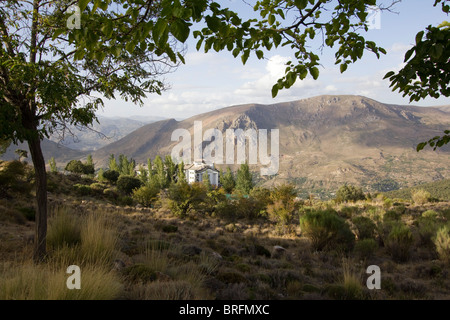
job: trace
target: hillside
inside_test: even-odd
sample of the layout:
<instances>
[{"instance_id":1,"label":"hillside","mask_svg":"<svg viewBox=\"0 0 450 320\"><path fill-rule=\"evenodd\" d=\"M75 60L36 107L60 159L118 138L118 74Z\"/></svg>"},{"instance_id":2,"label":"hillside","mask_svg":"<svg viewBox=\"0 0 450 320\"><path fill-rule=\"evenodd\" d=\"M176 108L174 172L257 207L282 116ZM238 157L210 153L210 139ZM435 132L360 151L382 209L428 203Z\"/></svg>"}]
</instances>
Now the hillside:
<instances>
[{"instance_id":1,"label":"hillside","mask_svg":"<svg viewBox=\"0 0 450 320\"><path fill-rule=\"evenodd\" d=\"M216 128L222 132L228 129L280 129L280 169L276 176L262 177L260 181L266 185L287 181L292 182L305 191L323 195L328 195L340 185L347 183L359 185L370 191L380 191L380 182L394 185L398 188L449 178L450 172L446 164L450 159L449 146L433 152L429 148L418 153L414 150L417 144L443 132L450 125L450 114L439 109L409 106L390 105L360 96L320 96L302 100L270 105L250 104L225 108L198 115L182 121L170 120L159 121L142 127L123 138L93 153L94 159L101 165L106 166L108 155L122 153L134 158L139 163L145 163L147 158L153 158L158 154L163 155L170 154L172 149L178 143L170 141L173 130L181 128L188 129L193 137L193 121L202 121L203 129ZM253 166L254 171L259 171L259 166Z\"/></svg>"},{"instance_id":2,"label":"hillside","mask_svg":"<svg viewBox=\"0 0 450 320\"><path fill-rule=\"evenodd\" d=\"M135 119L119 118L112 118L101 116L98 117L99 123L95 122L90 129L86 128L77 128L73 126L69 126L70 131L74 134L74 136L68 135L62 142L58 135L54 135L49 139L55 142L60 143L69 148L82 151L96 150L120 139L137 129L148 123L153 122L157 120L145 119L144 118L140 121Z\"/></svg>"},{"instance_id":3,"label":"hillside","mask_svg":"<svg viewBox=\"0 0 450 320\"><path fill-rule=\"evenodd\" d=\"M422 189L429 192L433 198L437 198L435 199L450 201L450 179L445 179L439 181L418 185L414 187L407 188L396 190L391 191L384 193L387 197L393 198L410 199L413 191L420 189Z\"/></svg>"},{"instance_id":4,"label":"hillside","mask_svg":"<svg viewBox=\"0 0 450 320\"><path fill-rule=\"evenodd\" d=\"M69 148L61 144L51 141L47 139L43 139L41 143L42 150L47 164L51 157L55 157L58 167L63 168L67 162L73 159L80 159L86 156L87 152L80 151ZM15 150L20 149L26 150L28 153L28 157L27 161L31 163L31 155L27 143L20 143L17 145L11 144L3 155L0 156L0 159L5 160L11 160L18 159L18 155L15 154Z\"/></svg>"}]
</instances>

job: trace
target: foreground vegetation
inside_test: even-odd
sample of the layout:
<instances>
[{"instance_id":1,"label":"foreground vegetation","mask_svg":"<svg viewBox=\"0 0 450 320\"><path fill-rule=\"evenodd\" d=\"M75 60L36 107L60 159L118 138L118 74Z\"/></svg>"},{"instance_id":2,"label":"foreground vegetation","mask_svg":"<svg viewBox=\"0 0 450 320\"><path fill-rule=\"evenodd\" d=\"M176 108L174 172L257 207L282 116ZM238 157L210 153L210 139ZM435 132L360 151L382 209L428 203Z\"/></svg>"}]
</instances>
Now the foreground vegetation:
<instances>
[{"instance_id":1,"label":"foreground vegetation","mask_svg":"<svg viewBox=\"0 0 450 320\"><path fill-rule=\"evenodd\" d=\"M0 299L448 299L450 295L450 282L448 275L450 260L450 202L437 200L434 194L417 189L411 196L412 200L389 198L382 194L369 196L357 188L346 186L339 189L335 200L298 199L294 185L283 185L270 189L253 187L248 194L232 188L231 193L203 184L189 185L183 182L172 181L167 187L158 189L143 183L133 188L118 187L118 182L100 181L92 176L70 175L51 173L49 177L51 211L47 241L48 251L46 262L38 265L32 263L32 237L34 228L33 181L30 167L18 162L5 162L0 165L1 192L0 207ZM82 273L82 290L66 289L67 267L74 264L80 266ZM381 290L369 290L366 286L368 265L378 265L381 270Z\"/></svg>"}]
</instances>

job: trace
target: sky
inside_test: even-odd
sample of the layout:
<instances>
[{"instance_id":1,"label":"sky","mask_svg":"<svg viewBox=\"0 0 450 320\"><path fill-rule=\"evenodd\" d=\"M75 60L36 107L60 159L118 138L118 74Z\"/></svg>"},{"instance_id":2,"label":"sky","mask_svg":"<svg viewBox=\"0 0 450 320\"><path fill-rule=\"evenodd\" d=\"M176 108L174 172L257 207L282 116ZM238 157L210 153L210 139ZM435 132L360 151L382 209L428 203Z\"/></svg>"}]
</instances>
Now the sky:
<instances>
[{"instance_id":1,"label":"sky","mask_svg":"<svg viewBox=\"0 0 450 320\"><path fill-rule=\"evenodd\" d=\"M235 58L227 51L219 52L211 51L206 54L196 50L196 40L191 36L187 42L186 62L174 72L163 76L171 88L160 95L155 94L147 96L142 107L120 99L112 100L104 99L105 107L96 114L103 116L114 117L146 116L185 119L195 115L229 106L251 103L266 104L298 100L325 94L337 95L341 94L362 95L384 103L406 105L410 105L408 96L404 98L398 91L392 93L388 80L382 80L387 71L397 71L401 69L406 51L414 45L416 33L431 25L435 26L450 18L441 11L440 5L433 7L434 0L403 0L392 8L393 12L382 11L377 27L362 34L366 39L374 41L388 52L377 59L373 53L366 51L360 61L350 65L345 73L341 74L338 65L334 64L334 50L327 47L322 53L317 49L321 64L319 78L314 81L310 75L302 81L298 80L292 88L280 91L274 100L271 95L271 88L284 73L285 63L294 57L294 52L288 47L280 47L265 54L265 59L259 60L253 55L244 66L239 56ZM228 7L245 16L252 14L252 9L241 0L222 0L222 7ZM450 105L450 99L445 97L438 99L430 98L410 104L420 106ZM392 1L386 0L380 2L388 5ZM312 49L319 44L312 44Z\"/></svg>"}]
</instances>

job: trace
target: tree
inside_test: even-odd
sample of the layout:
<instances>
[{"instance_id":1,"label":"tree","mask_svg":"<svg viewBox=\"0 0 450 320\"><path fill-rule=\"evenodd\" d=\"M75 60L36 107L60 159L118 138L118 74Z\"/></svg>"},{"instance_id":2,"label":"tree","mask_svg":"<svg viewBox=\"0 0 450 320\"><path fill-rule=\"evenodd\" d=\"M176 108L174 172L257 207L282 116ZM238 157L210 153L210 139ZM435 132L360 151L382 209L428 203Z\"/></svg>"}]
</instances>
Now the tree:
<instances>
[{"instance_id":1,"label":"tree","mask_svg":"<svg viewBox=\"0 0 450 320\"><path fill-rule=\"evenodd\" d=\"M449 65L450 55L450 23L445 21L437 27L430 25L424 30L418 32L415 38L415 45L405 53L404 61L406 65L398 72L391 71L386 74L384 78L388 78L391 83L392 91L398 90L400 94L403 93L403 97L410 96L410 102L414 101L418 101L427 97L439 98L442 95L446 97L450 96L450 69ZM428 145L434 150L450 142L450 130L445 130L443 136L436 136L425 142L419 143L416 148L418 152ZM447 0L435 0L434 6L442 3L442 11L448 14L450 10Z\"/></svg>"},{"instance_id":2,"label":"tree","mask_svg":"<svg viewBox=\"0 0 450 320\"><path fill-rule=\"evenodd\" d=\"M386 51L357 33L368 28L366 6L376 4L376 0L347 0L336 3L332 0L271 0L257 1L254 10L260 15L258 19L243 19L236 13L226 8L221 8L218 2L203 0L163 0L159 1L143 0L80 0L74 14L71 0L4 0L0 9L0 32L1 36L0 57L0 140L27 141L36 173L36 195L38 206L36 217L35 261L42 261L46 252L47 210L47 192L45 164L41 148L41 140L59 129L65 129L67 125L88 126L96 120L95 111L104 104L98 93L109 99L119 95L123 98L142 105L144 96L151 93L160 93L166 88L159 76L170 71L183 61L184 43L192 32L198 40L197 49L229 50L236 58L239 54L244 64L253 51L259 59L264 59L264 51L284 45L293 48L296 61L288 64L285 76L274 85L272 93L275 97L280 89L291 87L298 78L303 79L309 74L316 80L319 74L319 57L307 43L318 34L323 35L324 46L333 47L337 42L336 61L344 72L349 64L361 58L365 49L373 52L378 56ZM202 21L208 26L200 30L194 30Z\"/></svg>"},{"instance_id":3,"label":"tree","mask_svg":"<svg viewBox=\"0 0 450 320\"><path fill-rule=\"evenodd\" d=\"M119 167L115 158L114 154L111 154L109 157L108 167L110 171L114 171L119 172Z\"/></svg>"},{"instance_id":4,"label":"tree","mask_svg":"<svg viewBox=\"0 0 450 320\"><path fill-rule=\"evenodd\" d=\"M71 173L80 175L84 173L85 169L84 165L83 164L80 160L72 160L68 162L65 168L65 171L71 172Z\"/></svg>"},{"instance_id":5,"label":"tree","mask_svg":"<svg viewBox=\"0 0 450 320\"><path fill-rule=\"evenodd\" d=\"M167 179L168 183L171 183L175 181L176 177L176 165L170 155L166 155L164 164L167 176Z\"/></svg>"},{"instance_id":6,"label":"tree","mask_svg":"<svg viewBox=\"0 0 450 320\"><path fill-rule=\"evenodd\" d=\"M15 153L19 156L19 163L21 160L21 158L27 158L28 156L28 152L25 150L21 149L17 149L16 151L15 149Z\"/></svg>"},{"instance_id":7,"label":"tree","mask_svg":"<svg viewBox=\"0 0 450 320\"><path fill-rule=\"evenodd\" d=\"M209 191L212 189L212 188L209 175L207 171L205 171L202 175L202 182L205 187L206 190Z\"/></svg>"},{"instance_id":8,"label":"tree","mask_svg":"<svg viewBox=\"0 0 450 320\"><path fill-rule=\"evenodd\" d=\"M106 2L96 1L88 6L89 1L79 0L80 13L73 13L73 4L78 2L67 0L4 0L0 9L0 106L0 139L10 139L13 143L27 141L35 169L37 207L34 261L38 262L44 259L46 251L47 211L47 183L44 158L41 147L41 140L60 129L65 129L67 125L86 126L96 120L95 111L104 104L97 94L113 99L117 94L136 103L143 104L142 98L151 93L159 93L166 88L159 76L173 69L177 63L167 53L173 54L172 43L168 38L166 43L157 46L149 34L161 11L162 7L152 1L142 4L142 1L133 1L135 14L126 14L121 0L113 1L119 7L107 9ZM143 38L133 39L133 33L141 33Z\"/></svg>"},{"instance_id":9,"label":"tree","mask_svg":"<svg viewBox=\"0 0 450 320\"><path fill-rule=\"evenodd\" d=\"M144 185L148 183L148 172L141 163L138 168L139 176L139 178Z\"/></svg>"},{"instance_id":10,"label":"tree","mask_svg":"<svg viewBox=\"0 0 450 320\"><path fill-rule=\"evenodd\" d=\"M186 182L186 178L184 166L184 162L182 160L177 166L177 183L181 183Z\"/></svg>"},{"instance_id":11,"label":"tree","mask_svg":"<svg viewBox=\"0 0 450 320\"><path fill-rule=\"evenodd\" d=\"M230 168L228 166L225 174L221 180L220 182L222 186L227 193L231 193L235 187L236 185L236 183L234 179L233 174Z\"/></svg>"},{"instance_id":12,"label":"tree","mask_svg":"<svg viewBox=\"0 0 450 320\"><path fill-rule=\"evenodd\" d=\"M51 158L49 161L50 171L53 173L57 173L58 171L55 159L56 158L52 157Z\"/></svg>"},{"instance_id":13,"label":"tree","mask_svg":"<svg viewBox=\"0 0 450 320\"><path fill-rule=\"evenodd\" d=\"M163 161L159 155L158 154L155 158L154 162L155 170L155 178L158 184L161 189L165 188L168 186L168 182L167 175L165 170Z\"/></svg>"},{"instance_id":14,"label":"tree","mask_svg":"<svg viewBox=\"0 0 450 320\"><path fill-rule=\"evenodd\" d=\"M133 176L130 176L122 175L118 178L117 183L117 189L121 191L128 195L132 193L132 191L141 187L142 183L139 179Z\"/></svg>"},{"instance_id":15,"label":"tree","mask_svg":"<svg viewBox=\"0 0 450 320\"><path fill-rule=\"evenodd\" d=\"M109 181L109 182L113 184L116 183L119 177L119 172L115 170L111 170L109 169L103 173L103 177Z\"/></svg>"},{"instance_id":16,"label":"tree","mask_svg":"<svg viewBox=\"0 0 450 320\"><path fill-rule=\"evenodd\" d=\"M236 190L237 190L245 194L249 194L249 193L253 187L253 184L252 175L249 169L249 167L247 163L243 163L240 167L237 172L236 179Z\"/></svg>"},{"instance_id":17,"label":"tree","mask_svg":"<svg viewBox=\"0 0 450 320\"><path fill-rule=\"evenodd\" d=\"M95 168L93 161L92 153L91 155L90 153L87 157L86 164L87 165L91 166Z\"/></svg>"},{"instance_id":18,"label":"tree","mask_svg":"<svg viewBox=\"0 0 450 320\"><path fill-rule=\"evenodd\" d=\"M0 155L4 154L9 146L11 142L10 140L4 140L0 139Z\"/></svg>"}]
</instances>

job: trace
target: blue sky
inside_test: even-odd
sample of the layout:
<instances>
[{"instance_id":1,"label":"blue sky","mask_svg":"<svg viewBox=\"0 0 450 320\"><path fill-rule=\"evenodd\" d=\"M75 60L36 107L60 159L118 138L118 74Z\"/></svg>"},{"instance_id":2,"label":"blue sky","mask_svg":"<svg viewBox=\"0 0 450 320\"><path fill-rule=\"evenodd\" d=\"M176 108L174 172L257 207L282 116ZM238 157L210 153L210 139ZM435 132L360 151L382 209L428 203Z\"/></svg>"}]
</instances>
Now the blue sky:
<instances>
[{"instance_id":1,"label":"blue sky","mask_svg":"<svg viewBox=\"0 0 450 320\"><path fill-rule=\"evenodd\" d=\"M141 107L121 100L104 100L105 108L97 114L110 117L147 116L157 116L180 119L187 118L194 115L229 106L250 103L268 104L301 99L324 94L349 94L362 95L386 103L408 105L410 99L390 90L388 81L382 78L389 70L399 70L402 65L405 52L413 45L416 33L431 24L435 26L448 19L439 6L433 8L434 0L403 0L392 9L397 13L381 12L380 29L373 29L364 34L366 39L374 41L388 51L378 59L369 52L365 53L362 60L350 66L344 74L339 73L339 66L334 65L334 50L327 48L319 55L321 59L320 75L318 80L314 80L310 77L296 83L291 89L280 91L276 99L271 98L271 87L283 74L285 68L284 63L295 55L288 47L274 50L266 54L266 59L260 61L253 56L244 67L239 57L235 59L228 51L217 53L212 51L207 54L195 51L196 40L191 38L187 41L188 49L185 59L187 64L180 66L174 73L164 76L171 88L160 96L152 95L145 99L145 105ZM222 5L232 8L241 14L252 14L251 9L240 0L224 0ZM434 99L430 98L412 104L422 106L450 105L450 98ZM387 5L391 0L380 1Z\"/></svg>"}]
</instances>

